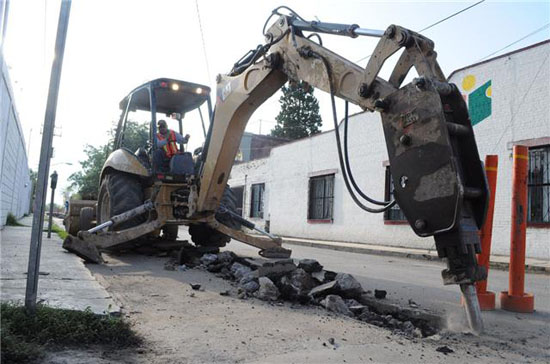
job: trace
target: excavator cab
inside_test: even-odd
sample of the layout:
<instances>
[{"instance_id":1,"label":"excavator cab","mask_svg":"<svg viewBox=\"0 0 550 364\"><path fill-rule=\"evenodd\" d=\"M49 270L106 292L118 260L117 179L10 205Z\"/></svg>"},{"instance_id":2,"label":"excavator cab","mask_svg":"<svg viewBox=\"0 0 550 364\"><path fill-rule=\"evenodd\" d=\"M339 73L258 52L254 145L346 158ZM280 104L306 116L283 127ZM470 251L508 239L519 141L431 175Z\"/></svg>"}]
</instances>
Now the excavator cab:
<instances>
[{"instance_id":1,"label":"excavator cab","mask_svg":"<svg viewBox=\"0 0 550 364\"><path fill-rule=\"evenodd\" d=\"M157 124L159 120L166 120L168 128L184 136L182 120L187 113L198 111L203 127L203 132L205 129L203 115L201 108L206 102L207 108L207 115L211 116L210 88L206 86L174 79L160 78L146 83L136 88L127 95L120 103L121 114L117 128L115 140L114 150L121 149L132 154L135 159L145 168L153 179L162 180L167 182L176 181L181 181L188 177L197 173L193 159L192 154L186 151L184 143L178 143L178 152L171 158L161 165L153 157L154 153L161 148L157 144ZM128 134L135 131L127 126L131 123L136 124L142 130L148 130L148 139L141 145L131 145L137 141L134 134L131 138ZM136 173L129 169L128 173Z\"/></svg>"}]
</instances>

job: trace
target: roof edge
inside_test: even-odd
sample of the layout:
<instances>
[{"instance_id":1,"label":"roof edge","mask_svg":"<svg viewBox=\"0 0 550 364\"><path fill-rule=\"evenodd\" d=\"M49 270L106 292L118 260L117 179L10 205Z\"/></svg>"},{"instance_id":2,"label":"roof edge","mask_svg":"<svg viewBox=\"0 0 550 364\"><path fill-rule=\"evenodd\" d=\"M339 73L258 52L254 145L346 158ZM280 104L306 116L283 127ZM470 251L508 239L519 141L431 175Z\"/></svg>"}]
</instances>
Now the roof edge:
<instances>
[{"instance_id":1,"label":"roof edge","mask_svg":"<svg viewBox=\"0 0 550 364\"><path fill-rule=\"evenodd\" d=\"M530 45L525 47L521 48L515 50L483 61L477 62L461 68L455 70L451 72L451 73L447 78L447 80L450 80L453 75L461 71L493 61L497 59L506 57L516 53L522 52L526 50L540 46L547 43L550 43L550 39L546 39L546 40L536 43Z\"/></svg>"}]
</instances>

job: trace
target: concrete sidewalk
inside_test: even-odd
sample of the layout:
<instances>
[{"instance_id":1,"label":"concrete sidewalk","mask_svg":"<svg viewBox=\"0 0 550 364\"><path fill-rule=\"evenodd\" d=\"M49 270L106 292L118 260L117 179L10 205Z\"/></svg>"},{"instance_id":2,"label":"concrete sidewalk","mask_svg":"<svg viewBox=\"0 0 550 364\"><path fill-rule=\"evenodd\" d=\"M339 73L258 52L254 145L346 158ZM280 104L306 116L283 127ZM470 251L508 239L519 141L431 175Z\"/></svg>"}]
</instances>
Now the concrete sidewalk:
<instances>
[{"instance_id":1,"label":"concrete sidewalk","mask_svg":"<svg viewBox=\"0 0 550 364\"><path fill-rule=\"evenodd\" d=\"M95 279L84 265L82 260L75 255L67 252L62 248L62 241L57 234L53 233L51 239L46 238L48 233L44 233L42 242L41 259L37 301L49 306L77 310L84 310L89 307L93 312L99 314L119 312L121 310L108 293ZM0 301L24 302L26 288L28 261L32 221L32 216L19 220L23 227L6 226L0 233Z\"/></svg>"},{"instance_id":2,"label":"concrete sidewalk","mask_svg":"<svg viewBox=\"0 0 550 364\"><path fill-rule=\"evenodd\" d=\"M436 250L432 250L409 248L396 247L361 243L355 243L332 241L317 240L300 238L286 237L282 237L284 244L305 246L358 253L378 255L395 256L428 260L439 259ZM550 274L550 260L526 258L526 271L534 273L541 273ZM497 269L508 270L510 257L506 256L492 255L490 258L490 267Z\"/></svg>"}]
</instances>

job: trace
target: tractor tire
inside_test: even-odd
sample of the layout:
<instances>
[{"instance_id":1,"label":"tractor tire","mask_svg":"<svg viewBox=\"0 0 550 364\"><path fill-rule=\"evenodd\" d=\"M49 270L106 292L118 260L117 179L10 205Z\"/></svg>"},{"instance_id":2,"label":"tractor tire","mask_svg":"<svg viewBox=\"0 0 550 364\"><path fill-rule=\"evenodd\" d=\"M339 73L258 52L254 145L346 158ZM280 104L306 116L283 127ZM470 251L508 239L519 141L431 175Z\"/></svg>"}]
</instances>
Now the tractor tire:
<instances>
[{"instance_id":1,"label":"tractor tire","mask_svg":"<svg viewBox=\"0 0 550 364\"><path fill-rule=\"evenodd\" d=\"M196 246L219 247L223 247L231 240L230 237L215 230L211 228L205 224L195 224L189 226L189 234L191 235L191 239Z\"/></svg>"},{"instance_id":2,"label":"tractor tire","mask_svg":"<svg viewBox=\"0 0 550 364\"><path fill-rule=\"evenodd\" d=\"M220 247L224 247L231 239L230 237L218 231L211 228L205 224L195 224L189 226L189 234L191 235L191 239L197 246ZM230 187L226 185L221 203L226 208L220 207L215 215L216 220L225 225L236 230L240 229L241 224L232 217L227 211L228 210L236 213L236 198Z\"/></svg>"},{"instance_id":3,"label":"tractor tire","mask_svg":"<svg viewBox=\"0 0 550 364\"><path fill-rule=\"evenodd\" d=\"M83 207L80 211L80 217L79 215L80 225L80 230L87 230L91 229L94 225L93 223L94 217L94 208L90 207Z\"/></svg>"},{"instance_id":4,"label":"tractor tire","mask_svg":"<svg viewBox=\"0 0 550 364\"><path fill-rule=\"evenodd\" d=\"M173 241L177 240L178 235L179 227L178 225L164 225L162 229L163 234L162 237L164 240Z\"/></svg>"},{"instance_id":5,"label":"tractor tire","mask_svg":"<svg viewBox=\"0 0 550 364\"><path fill-rule=\"evenodd\" d=\"M124 173L115 171L109 174L101 183L98 199L97 216L98 224L108 221L113 216L126 212L143 204L143 190L140 182L137 177ZM118 225L114 227L115 231L128 229L143 223L146 219L144 215L140 215Z\"/></svg>"}]
</instances>

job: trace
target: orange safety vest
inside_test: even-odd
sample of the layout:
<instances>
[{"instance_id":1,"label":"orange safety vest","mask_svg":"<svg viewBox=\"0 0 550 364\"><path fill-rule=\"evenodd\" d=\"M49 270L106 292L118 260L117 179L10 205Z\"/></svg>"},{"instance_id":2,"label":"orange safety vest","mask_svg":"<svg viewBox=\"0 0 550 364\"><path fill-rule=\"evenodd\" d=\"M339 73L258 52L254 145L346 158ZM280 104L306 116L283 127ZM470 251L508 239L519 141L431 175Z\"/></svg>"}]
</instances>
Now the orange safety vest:
<instances>
[{"instance_id":1,"label":"orange safety vest","mask_svg":"<svg viewBox=\"0 0 550 364\"><path fill-rule=\"evenodd\" d=\"M173 130L169 130L168 140L167 144L163 146L163 149L166 155L166 157L170 158L174 155L178 153L178 147L176 141L176 136L174 131ZM157 136L160 141L165 140L165 136L157 132Z\"/></svg>"}]
</instances>

